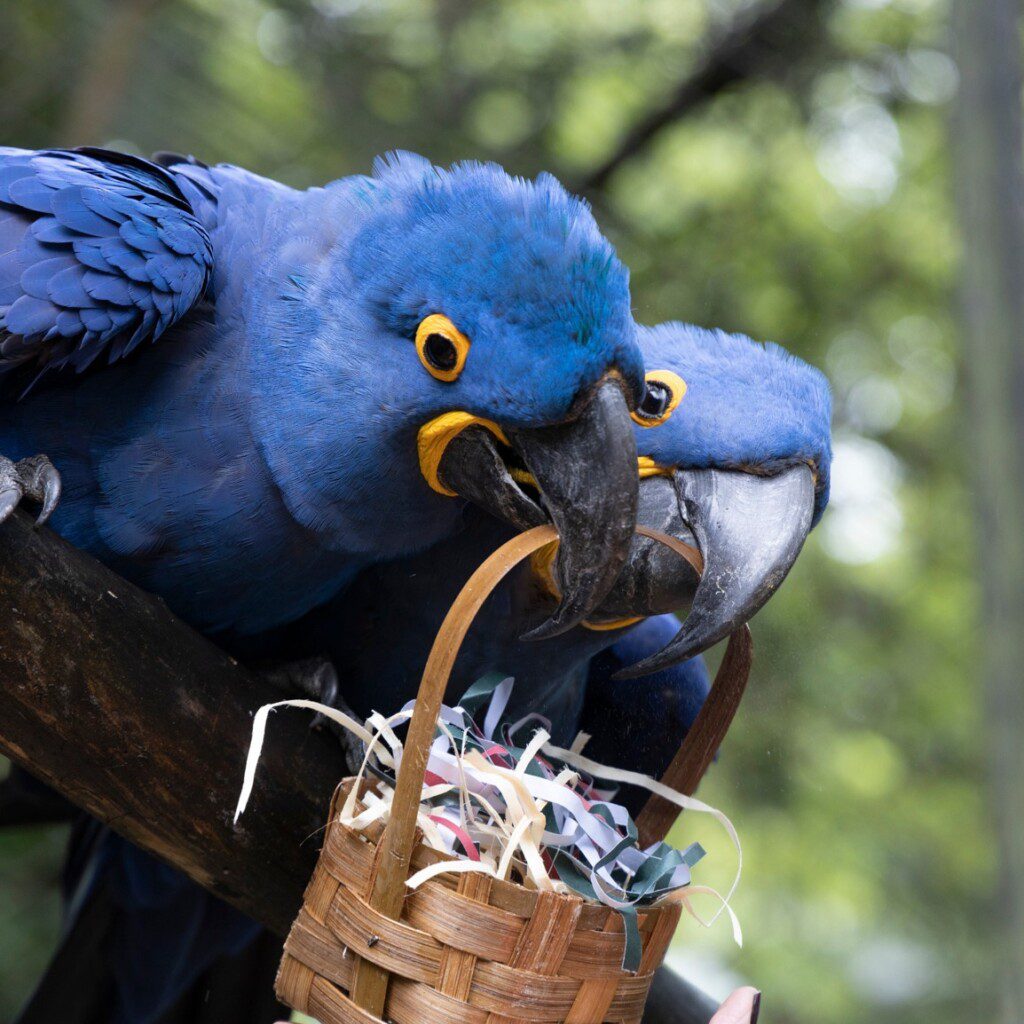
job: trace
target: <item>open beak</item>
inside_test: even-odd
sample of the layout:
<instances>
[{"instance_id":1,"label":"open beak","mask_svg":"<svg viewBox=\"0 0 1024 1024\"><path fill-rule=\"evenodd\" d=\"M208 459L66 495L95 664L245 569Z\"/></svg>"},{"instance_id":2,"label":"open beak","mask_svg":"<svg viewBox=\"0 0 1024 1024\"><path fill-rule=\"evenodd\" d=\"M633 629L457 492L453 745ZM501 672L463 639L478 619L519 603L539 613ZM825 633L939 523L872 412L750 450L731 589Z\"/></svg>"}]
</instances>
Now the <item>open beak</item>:
<instances>
[{"instance_id":1,"label":"open beak","mask_svg":"<svg viewBox=\"0 0 1024 1024\"><path fill-rule=\"evenodd\" d=\"M689 614L677 636L661 651L616 673L615 679L632 679L680 663L710 648L747 621L765 604L782 582L798 556L811 525L814 506L814 482L810 468L801 464L773 476L759 476L744 472L707 469L675 472L672 477L681 518L704 558L704 568L694 594ZM679 566L671 571L677 574L685 570ZM667 530L678 537L679 529ZM658 571L656 565L646 571Z\"/></svg>"},{"instance_id":2,"label":"open beak","mask_svg":"<svg viewBox=\"0 0 1024 1024\"><path fill-rule=\"evenodd\" d=\"M456 493L521 530L551 522L560 535L555 571L561 595L553 615L523 639L541 639L563 633L586 618L612 587L626 559L636 522L638 485L635 440L627 403L618 382L606 379L580 401L571 421L553 426L503 431L494 424L479 422L467 426L445 443L436 463L436 478L448 493Z\"/></svg>"}]
</instances>

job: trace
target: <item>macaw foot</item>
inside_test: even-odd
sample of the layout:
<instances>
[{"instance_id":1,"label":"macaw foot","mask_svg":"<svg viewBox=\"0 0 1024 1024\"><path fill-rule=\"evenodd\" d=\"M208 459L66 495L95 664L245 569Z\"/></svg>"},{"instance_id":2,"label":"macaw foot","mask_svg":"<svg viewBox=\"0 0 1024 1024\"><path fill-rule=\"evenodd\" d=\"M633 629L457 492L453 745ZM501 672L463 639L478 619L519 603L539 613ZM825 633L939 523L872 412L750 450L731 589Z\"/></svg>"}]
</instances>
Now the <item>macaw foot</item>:
<instances>
[{"instance_id":1,"label":"macaw foot","mask_svg":"<svg viewBox=\"0 0 1024 1024\"><path fill-rule=\"evenodd\" d=\"M4 522L25 497L42 506L36 521L36 527L44 524L56 507L61 496L61 477L46 455L38 455L14 462L0 455L0 523Z\"/></svg>"},{"instance_id":2,"label":"macaw foot","mask_svg":"<svg viewBox=\"0 0 1024 1024\"><path fill-rule=\"evenodd\" d=\"M277 689L288 697L294 697L297 693L303 697L325 704L359 720L341 695L337 673L332 663L324 658L309 658L264 670L260 674ZM311 725L310 729L321 729L325 727L337 737L344 751L348 770L355 775L362 763L364 752L363 744L344 728L318 712Z\"/></svg>"}]
</instances>

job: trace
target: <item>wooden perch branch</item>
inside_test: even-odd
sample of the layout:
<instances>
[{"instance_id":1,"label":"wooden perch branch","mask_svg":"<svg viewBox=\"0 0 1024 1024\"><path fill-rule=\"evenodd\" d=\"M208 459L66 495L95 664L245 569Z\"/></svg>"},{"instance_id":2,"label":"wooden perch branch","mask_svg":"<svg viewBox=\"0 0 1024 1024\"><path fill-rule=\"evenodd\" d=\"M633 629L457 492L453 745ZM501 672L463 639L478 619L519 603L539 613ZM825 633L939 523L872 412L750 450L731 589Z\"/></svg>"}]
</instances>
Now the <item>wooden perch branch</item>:
<instances>
[{"instance_id":1,"label":"wooden perch branch","mask_svg":"<svg viewBox=\"0 0 1024 1024\"><path fill-rule=\"evenodd\" d=\"M336 782L347 773L340 744L333 737L308 730L309 716L281 711L268 732L252 801L237 829L232 824L255 708L282 697L265 680L253 675L174 616L160 600L142 592L48 530L35 531L25 513L17 512L0 530L0 751L136 844L157 855L283 937L298 909L320 846L319 836ZM661 969L653 987L644 1024L706 1024L716 1006L708 997L671 972Z\"/></svg>"},{"instance_id":2,"label":"wooden perch branch","mask_svg":"<svg viewBox=\"0 0 1024 1024\"><path fill-rule=\"evenodd\" d=\"M253 709L281 696L175 617L161 601L137 589L49 531L35 531L20 512L0 528L0 751L125 836L151 851L279 934L284 934L298 908L319 847L318 837L334 786L346 772L340 745L333 738L308 731L309 717L282 711L269 731L252 804L236 830L231 819L241 781Z\"/></svg>"},{"instance_id":3,"label":"wooden perch branch","mask_svg":"<svg viewBox=\"0 0 1024 1024\"><path fill-rule=\"evenodd\" d=\"M649 113L627 132L614 152L600 165L574 186L576 192L600 191L620 167L643 150L665 128L693 112L732 85L746 80L776 76L787 72L797 63L805 64L815 53L824 31L824 10L827 0L780 0L764 7L752 17L748 13L712 46L692 73L683 79L663 104Z\"/></svg>"}]
</instances>

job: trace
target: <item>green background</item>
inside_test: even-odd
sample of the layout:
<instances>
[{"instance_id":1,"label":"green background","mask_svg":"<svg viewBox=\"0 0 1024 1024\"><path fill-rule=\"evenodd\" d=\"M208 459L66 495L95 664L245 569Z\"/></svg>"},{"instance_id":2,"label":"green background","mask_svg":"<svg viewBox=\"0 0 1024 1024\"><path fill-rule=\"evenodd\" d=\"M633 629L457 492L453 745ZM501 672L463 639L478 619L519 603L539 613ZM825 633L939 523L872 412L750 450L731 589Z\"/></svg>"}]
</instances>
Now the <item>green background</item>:
<instances>
[{"instance_id":1,"label":"green background","mask_svg":"<svg viewBox=\"0 0 1024 1024\"><path fill-rule=\"evenodd\" d=\"M959 75L947 54L948 13L938 0L849 0L803 5L816 38L777 40L780 59L769 75L755 75L682 112L590 196L601 222L631 268L636 316L647 324L674 317L777 341L826 370L834 387L836 460L832 506L784 588L753 624L758 653L749 695L702 796L730 814L745 842L745 877L735 902L747 941L737 950L723 920L709 931L685 923L673 955L694 980L721 996L740 980L764 989L765 1017L776 1024L946 1024L993 1020L996 947L987 930L996 867L986 793L968 486L964 484L958 348L953 302L958 253L948 178L948 119ZM635 122L660 106L743 12L730 0L433 0L318 0L314 2L21 0L5 7L0 75L0 143L32 147L93 143L140 152L171 149L239 164L301 187L368 169L375 153L409 147L442 162L491 157L524 176L546 169L579 188ZM40 968L59 925L55 889L63 835L53 830L0 834L0 1021L10 1017ZM680 830L712 851L703 879L725 886L734 861L715 824L692 820Z\"/></svg>"}]
</instances>

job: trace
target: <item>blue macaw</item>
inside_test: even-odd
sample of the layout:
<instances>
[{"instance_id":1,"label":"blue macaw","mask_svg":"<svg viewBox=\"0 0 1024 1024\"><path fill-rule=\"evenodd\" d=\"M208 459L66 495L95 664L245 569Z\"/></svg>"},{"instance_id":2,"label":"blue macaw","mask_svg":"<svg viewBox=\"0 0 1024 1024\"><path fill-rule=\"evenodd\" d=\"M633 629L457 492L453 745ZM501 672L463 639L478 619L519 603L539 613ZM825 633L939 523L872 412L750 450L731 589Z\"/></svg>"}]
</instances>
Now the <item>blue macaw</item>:
<instances>
[{"instance_id":1,"label":"blue macaw","mask_svg":"<svg viewBox=\"0 0 1024 1024\"><path fill-rule=\"evenodd\" d=\"M563 539L557 559L564 597L537 635L557 635L587 616L609 589L628 554L638 494L631 415L645 387L625 271L585 205L546 174L532 182L510 177L495 165L461 164L444 171L409 153L378 160L373 173L301 192L239 169L165 155L152 162L103 150L33 152L0 147L0 385L9 397L0 408L0 523L22 499L36 500L58 533L160 597L185 620L243 656L274 655L276 631L342 591L362 567L429 547L457 531L468 499L517 528L553 521ZM84 827L71 874L79 894L105 878L111 914L129 935L142 909L161 915L170 934L206 935L208 907L179 896L181 877L92 827ZM217 952L245 940L252 926L237 915L195 962L188 954L156 984L132 978L130 957L118 965L124 983L102 1020L141 1024L165 1014L172 996ZM470 482L458 494L438 477L438 461L452 448Z\"/></svg>"},{"instance_id":2,"label":"blue macaw","mask_svg":"<svg viewBox=\"0 0 1024 1024\"><path fill-rule=\"evenodd\" d=\"M445 172L410 154L394 154L376 163L374 173L299 192L232 166L211 167L169 156L159 165L107 151L0 151L0 369L12 396L0 409L0 518L24 495L38 499L60 533L165 601L192 625L233 645L292 620L334 595L366 564L424 549L456 531L462 506L433 474L432 455L472 424L493 443L460 444L478 486L470 497L514 524L552 520L563 537L559 564L570 583L545 632L568 629L593 609L621 568L635 520L636 482L629 410L643 391L642 365L630 311L628 275L586 207L546 174L531 182L509 177L496 165L460 164ZM544 507L523 492L510 473L525 467L538 482ZM586 487L596 459L610 486ZM57 475L41 451L60 469L65 493L56 512Z\"/></svg>"}]
</instances>

